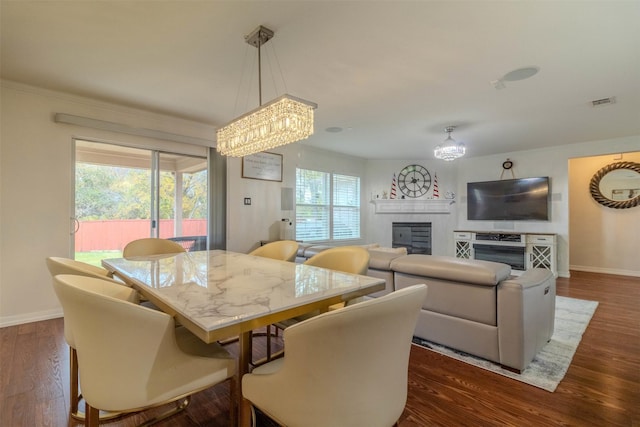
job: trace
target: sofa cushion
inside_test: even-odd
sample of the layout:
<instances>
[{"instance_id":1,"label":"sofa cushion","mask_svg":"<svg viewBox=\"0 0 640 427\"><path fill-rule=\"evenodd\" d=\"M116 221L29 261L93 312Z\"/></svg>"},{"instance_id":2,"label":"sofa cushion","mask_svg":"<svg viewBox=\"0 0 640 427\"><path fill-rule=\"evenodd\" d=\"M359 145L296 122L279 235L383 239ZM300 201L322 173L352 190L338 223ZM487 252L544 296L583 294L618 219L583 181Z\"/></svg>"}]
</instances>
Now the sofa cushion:
<instances>
[{"instance_id":1,"label":"sofa cushion","mask_svg":"<svg viewBox=\"0 0 640 427\"><path fill-rule=\"evenodd\" d=\"M406 255L407 253L407 248L405 247L384 247L377 245L379 246L370 247L367 249L374 250L384 252L388 252L397 254L402 255Z\"/></svg>"},{"instance_id":2,"label":"sofa cushion","mask_svg":"<svg viewBox=\"0 0 640 427\"><path fill-rule=\"evenodd\" d=\"M305 250L313 245L310 243L303 243L299 242L297 254L297 257L304 257Z\"/></svg>"},{"instance_id":3,"label":"sofa cushion","mask_svg":"<svg viewBox=\"0 0 640 427\"><path fill-rule=\"evenodd\" d=\"M380 270L389 271L391 270L391 262L396 259L406 254L406 248L404 254L402 253L395 252L376 249L369 249L370 258L369 263L369 268Z\"/></svg>"},{"instance_id":4,"label":"sofa cushion","mask_svg":"<svg viewBox=\"0 0 640 427\"><path fill-rule=\"evenodd\" d=\"M459 259L454 257L414 254L398 257L391 262L390 267L393 271L403 273L419 276L423 276L459 282L487 286L496 286L500 281L504 280L510 276L511 269L509 265L495 262L464 259Z\"/></svg>"},{"instance_id":5,"label":"sofa cushion","mask_svg":"<svg viewBox=\"0 0 640 427\"><path fill-rule=\"evenodd\" d=\"M381 246L377 243L372 243L370 244L356 245L362 247L366 249L379 249L380 247Z\"/></svg>"},{"instance_id":6,"label":"sofa cushion","mask_svg":"<svg viewBox=\"0 0 640 427\"><path fill-rule=\"evenodd\" d=\"M306 243L300 243L297 256L302 257L307 259L312 257L320 252L324 251L328 249L336 247L337 246L331 245L320 244ZM379 244L375 243L371 243L373 244L355 245L367 249L375 249L379 247Z\"/></svg>"},{"instance_id":7,"label":"sofa cushion","mask_svg":"<svg viewBox=\"0 0 640 427\"><path fill-rule=\"evenodd\" d=\"M304 251L304 257L308 259L319 253L323 251L334 247L335 246L321 245L313 245L306 247Z\"/></svg>"}]
</instances>

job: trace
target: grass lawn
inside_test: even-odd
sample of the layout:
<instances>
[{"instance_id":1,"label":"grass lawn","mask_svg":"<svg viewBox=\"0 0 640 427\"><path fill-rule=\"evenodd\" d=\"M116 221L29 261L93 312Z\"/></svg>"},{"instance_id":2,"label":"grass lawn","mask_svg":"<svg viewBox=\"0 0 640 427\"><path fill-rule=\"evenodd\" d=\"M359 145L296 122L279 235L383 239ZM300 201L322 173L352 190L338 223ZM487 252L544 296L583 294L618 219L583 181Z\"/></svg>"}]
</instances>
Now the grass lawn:
<instances>
[{"instance_id":1,"label":"grass lawn","mask_svg":"<svg viewBox=\"0 0 640 427\"><path fill-rule=\"evenodd\" d=\"M117 258L122 257L122 251L102 251L80 252L75 252L75 259L89 264L102 267L101 262L104 259L113 258Z\"/></svg>"}]
</instances>

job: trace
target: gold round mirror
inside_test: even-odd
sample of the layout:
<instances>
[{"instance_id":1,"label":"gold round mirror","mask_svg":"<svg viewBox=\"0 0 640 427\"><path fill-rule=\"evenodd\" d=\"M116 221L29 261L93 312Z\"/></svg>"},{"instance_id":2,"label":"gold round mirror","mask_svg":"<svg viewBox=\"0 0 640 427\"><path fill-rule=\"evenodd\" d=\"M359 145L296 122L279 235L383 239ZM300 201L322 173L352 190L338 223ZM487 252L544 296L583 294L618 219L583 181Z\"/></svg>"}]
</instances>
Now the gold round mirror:
<instances>
[{"instance_id":1,"label":"gold round mirror","mask_svg":"<svg viewBox=\"0 0 640 427\"><path fill-rule=\"evenodd\" d=\"M599 170L592 178L590 182L590 191L593 199L602 205L611 208L622 209L634 207L640 205L640 163L632 162L617 162L606 166Z\"/></svg>"}]
</instances>

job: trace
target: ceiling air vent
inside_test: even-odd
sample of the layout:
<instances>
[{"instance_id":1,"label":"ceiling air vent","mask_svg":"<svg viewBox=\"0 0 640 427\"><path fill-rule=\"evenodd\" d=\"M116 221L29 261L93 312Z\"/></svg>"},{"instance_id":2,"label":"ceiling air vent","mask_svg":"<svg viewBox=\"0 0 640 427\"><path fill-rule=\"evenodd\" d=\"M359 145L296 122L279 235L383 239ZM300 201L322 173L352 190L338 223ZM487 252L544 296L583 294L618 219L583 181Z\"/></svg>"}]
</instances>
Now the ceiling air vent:
<instances>
[{"instance_id":1,"label":"ceiling air vent","mask_svg":"<svg viewBox=\"0 0 640 427\"><path fill-rule=\"evenodd\" d=\"M595 107L599 107L614 104L616 101L615 97L611 97L607 98L604 98L596 100L591 101L592 106Z\"/></svg>"}]
</instances>

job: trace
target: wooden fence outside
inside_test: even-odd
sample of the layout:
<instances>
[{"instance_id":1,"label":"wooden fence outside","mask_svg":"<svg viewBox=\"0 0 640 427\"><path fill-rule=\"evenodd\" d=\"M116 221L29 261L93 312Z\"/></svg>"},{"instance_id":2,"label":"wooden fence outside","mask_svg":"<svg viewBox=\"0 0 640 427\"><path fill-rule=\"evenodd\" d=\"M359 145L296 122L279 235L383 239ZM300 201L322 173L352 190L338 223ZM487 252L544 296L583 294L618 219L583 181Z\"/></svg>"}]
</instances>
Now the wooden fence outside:
<instances>
[{"instance_id":1,"label":"wooden fence outside","mask_svg":"<svg viewBox=\"0 0 640 427\"><path fill-rule=\"evenodd\" d=\"M75 235L75 252L82 252L110 250L122 250L127 243L133 240L150 236L150 225L149 220L100 220L98 221L80 221L80 226ZM182 236L207 236L207 219L188 219L182 221ZM174 220L160 220L160 238L166 238L175 237L174 228Z\"/></svg>"}]
</instances>

